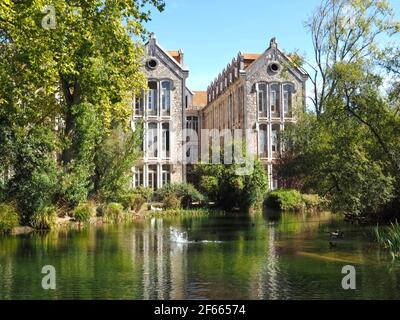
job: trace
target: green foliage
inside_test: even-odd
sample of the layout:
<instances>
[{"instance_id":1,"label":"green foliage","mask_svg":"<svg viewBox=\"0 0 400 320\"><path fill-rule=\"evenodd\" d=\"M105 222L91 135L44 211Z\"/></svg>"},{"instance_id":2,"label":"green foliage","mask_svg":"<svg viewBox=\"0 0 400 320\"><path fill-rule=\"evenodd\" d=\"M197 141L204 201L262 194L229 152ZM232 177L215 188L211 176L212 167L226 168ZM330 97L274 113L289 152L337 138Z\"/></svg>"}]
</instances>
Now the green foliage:
<instances>
[{"instance_id":1,"label":"green foliage","mask_svg":"<svg viewBox=\"0 0 400 320\"><path fill-rule=\"evenodd\" d=\"M55 207L51 206L47 207L40 208L34 213L30 219L30 225L34 228L40 230L46 230L53 229L56 227L57 223L57 212Z\"/></svg>"},{"instance_id":2,"label":"green foliage","mask_svg":"<svg viewBox=\"0 0 400 320\"><path fill-rule=\"evenodd\" d=\"M194 167L194 172L197 177L198 185L199 190L207 196L209 200L213 201L220 207L226 210L231 210L236 209L247 210L251 208L256 208L261 206L268 188L268 179L265 170L259 161L256 160L250 173L246 175L238 175L237 170L242 166L238 164L225 165L223 164L199 164Z\"/></svg>"},{"instance_id":3,"label":"green foliage","mask_svg":"<svg viewBox=\"0 0 400 320\"><path fill-rule=\"evenodd\" d=\"M153 189L146 187L139 186L134 189L133 188L133 192L143 197L145 200L147 202L151 200L154 192Z\"/></svg>"},{"instance_id":4,"label":"green foliage","mask_svg":"<svg viewBox=\"0 0 400 320\"><path fill-rule=\"evenodd\" d=\"M306 209L308 210L312 210L321 211L325 209L327 205L326 200L322 198L317 194L302 194L302 199Z\"/></svg>"},{"instance_id":5,"label":"green foliage","mask_svg":"<svg viewBox=\"0 0 400 320\"><path fill-rule=\"evenodd\" d=\"M48 206L52 204L59 189L58 182L58 170L54 158L54 154L57 150L53 140L55 137L54 133L48 128L38 126L31 129L27 136L19 137L14 141L15 161L18 165L14 167L14 173L12 177L8 182L9 191L8 198L15 198L18 210L21 213L22 223L28 222L33 213L40 208Z\"/></svg>"},{"instance_id":6,"label":"green foliage","mask_svg":"<svg viewBox=\"0 0 400 320\"><path fill-rule=\"evenodd\" d=\"M105 205L104 212L104 221L112 223L116 222L120 222L126 219L126 215L124 211L123 206L119 203L109 203Z\"/></svg>"},{"instance_id":7,"label":"green foliage","mask_svg":"<svg viewBox=\"0 0 400 320\"><path fill-rule=\"evenodd\" d=\"M10 233L13 228L18 226L19 224L19 216L14 206L9 204L0 204L0 234L3 233Z\"/></svg>"},{"instance_id":8,"label":"green foliage","mask_svg":"<svg viewBox=\"0 0 400 320\"><path fill-rule=\"evenodd\" d=\"M165 209L167 209L176 210L181 208L181 203L182 201L180 197L173 193L169 193L171 194L166 194L162 200L164 210Z\"/></svg>"},{"instance_id":9,"label":"green foliage","mask_svg":"<svg viewBox=\"0 0 400 320\"><path fill-rule=\"evenodd\" d=\"M329 200L331 209L351 215L380 217L388 215L400 216L400 125L399 100L395 98L397 90L395 85L387 91L386 81L398 83L398 50L379 44L380 39L399 32L398 23L394 19L394 13L387 1L369 0L352 1L342 0L325 0L314 12L307 26L310 32L315 53L315 61L303 64L309 68L310 79L313 89L311 100L315 113L308 112L300 116L297 124L286 126L282 138L286 151L280 156L278 171L286 188L295 188L306 193L316 193ZM385 69L385 82L382 76L382 65ZM352 15L349 20L349 9Z\"/></svg>"},{"instance_id":10,"label":"green foliage","mask_svg":"<svg viewBox=\"0 0 400 320\"><path fill-rule=\"evenodd\" d=\"M123 196L122 195L120 200L122 205L125 210L131 210L137 212L142 208L143 204L147 201L145 197L141 194L136 192L138 191L136 190L132 190L128 192L126 192Z\"/></svg>"},{"instance_id":11,"label":"green foliage","mask_svg":"<svg viewBox=\"0 0 400 320\"><path fill-rule=\"evenodd\" d=\"M181 183L183 184L168 184L164 185L161 189L157 190L156 197L161 201L165 201L169 204L176 204L179 200L180 204L179 207L184 206L182 207L186 208L190 207L193 202L203 202L205 199L203 195L191 184Z\"/></svg>"},{"instance_id":12,"label":"green foliage","mask_svg":"<svg viewBox=\"0 0 400 320\"><path fill-rule=\"evenodd\" d=\"M374 231L375 237L378 243L383 247L389 250L393 258L400 257L400 225L397 220L395 223L391 223L390 226L384 227L375 226Z\"/></svg>"},{"instance_id":13,"label":"green foliage","mask_svg":"<svg viewBox=\"0 0 400 320\"><path fill-rule=\"evenodd\" d=\"M146 78L142 71L144 48L143 43L137 40L144 37L145 31L142 24L150 19L150 9L164 10L163 0L152 0L100 2L78 2L72 3L61 0L52 1L56 14L55 29L48 30L42 26L42 20L49 18L42 11L44 5L42 1L6 1L0 7L0 34L0 151L2 158L0 162L0 174L5 176L0 183L0 201L15 200L23 222L29 222L33 215L43 208L61 203L71 209L86 201L89 196L95 196L101 201L116 201L128 188L130 168L138 154L136 150L141 137L139 130L133 133L130 129L132 87L137 94L146 87Z\"/></svg>"},{"instance_id":14,"label":"green foliage","mask_svg":"<svg viewBox=\"0 0 400 320\"><path fill-rule=\"evenodd\" d=\"M87 202L79 204L74 210L73 213L74 217L77 222L81 222L85 223L90 221L91 217L95 216L96 214L96 208L95 204L91 201L87 201Z\"/></svg>"},{"instance_id":15,"label":"green foliage","mask_svg":"<svg viewBox=\"0 0 400 320\"><path fill-rule=\"evenodd\" d=\"M277 210L290 211L298 211L302 210L303 206L303 199L301 193L296 190L292 190L278 189L279 190L274 190L268 193L266 200L266 204L270 207Z\"/></svg>"},{"instance_id":16,"label":"green foliage","mask_svg":"<svg viewBox=\"0 0 400 320\"><path fill-rule=\"evenodd\" d=\"M124 130L119 127L112 131L110 135L104 140L98 148L95 160L96 166L96 173L94 177L95 185L93 192L103 201L118 201L118 198L126 192L129 188L132 173L131 169L134 162L140 155L138 151L142 140L142 132L137 130L132 132L131 130Z\"/></svg>"}]
</instances>

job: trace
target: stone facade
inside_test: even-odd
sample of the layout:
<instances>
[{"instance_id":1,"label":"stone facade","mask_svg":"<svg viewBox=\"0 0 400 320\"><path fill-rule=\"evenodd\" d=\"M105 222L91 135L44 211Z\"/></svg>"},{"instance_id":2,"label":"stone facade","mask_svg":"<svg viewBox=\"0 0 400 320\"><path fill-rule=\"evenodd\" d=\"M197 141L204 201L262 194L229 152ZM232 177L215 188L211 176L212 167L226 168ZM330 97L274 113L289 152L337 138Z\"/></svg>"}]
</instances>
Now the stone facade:
<instances>
[{"instance_id":1,"label":"stone facade","mask_svg":"<svg viewBox=\"0 0 400 320\"><path fill-rule=\"evenodd\" d=\"M171 182L181 182L185 180L185 168L182 160L183 156L182 143L182 129L186 121L185 108L188 91L186 87L186 82L189 72L183 65L183 53L179 51L168 52L158 44L153 34L146 45L146 59L144 72L148 80L148 91L142 93L141 97L135 97L133 104L135 109L133 123L137 125L143 121L144 131L143 159L138 162L134 168L133 181L134 186L142 185L156 189L160 188L163 184Z\"/></svg>"},{"instance_id":2,"label":"stone facade","mask_svg":"<svg viewBox=\"0 0 400 320\"><path fill-rule=\"evenodd\" d=\"M274 171L274 163L281 149L277 137L287 123L296 122L296 113L304 111L307 75L302 69L294 66L289 57L279 50L275 39L271 39L269 48L262 54L238 54L218 76L205 91L192 91L185 86L189 72L184 66L183 51L167 51L160 47L153 34L146 45L146 66L144 71L148 79L149 90L134 100L135 112L134 123L139 123L139 119L144 120L145 134L143 150L144 158L135 166L133 182L134 186L143 185L156 189L169 182L183 182L190 179L191 165L199 160L201 152L201 129L216 129L220 130L251 129L254 134L255 151L269 173L270 188L274 189L279 186L279 180ZM191 129L197 133L195 138L186 133L185 129Z\"/></svg>"},{"instance_id":3,"label":"stone facade","mask_svg":"<svg viewBox=\"0 0 400 320\"><path fill-rule=\"evenodd\" d=\"M303 111L305 107L305 97L307 74L300 68L295 67L288 56L279 50L276 41L272 38L269 48L262 54L239 54L214 81L207 89L207 106L201 111L203 129L251 129L255 132L254 150L268 171L271 189L278 188L279 180L274 171L274 163L278 154L281 150L277 138L280 131L284 130L287 123L296 121L296 114Z\"/></svg>"}]
</instances>

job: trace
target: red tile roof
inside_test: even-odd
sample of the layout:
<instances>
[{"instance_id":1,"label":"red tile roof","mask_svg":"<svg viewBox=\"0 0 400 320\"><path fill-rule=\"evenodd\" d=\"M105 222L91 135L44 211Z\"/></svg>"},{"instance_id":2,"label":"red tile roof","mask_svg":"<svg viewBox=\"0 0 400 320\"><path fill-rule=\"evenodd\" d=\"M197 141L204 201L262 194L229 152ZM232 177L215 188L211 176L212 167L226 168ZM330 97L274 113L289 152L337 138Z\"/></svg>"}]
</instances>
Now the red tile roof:
<instances>
[{"instance_id":1,"label":"red tile roof","mask_svg":"<svg viewBox=\"0 0 400 320\"><path fill-rule=\"evenodd\" d=\"M246 68L251 64L257 59L261 56L261 54L249 53L243 53L242 55L244 60L245 68Z\"/></svg>"},{"instance_id":2,"label":"red tile roof","mask_svg":"<svg viewBox=\"0 0 400 320\"><path fill-rule=\"evenodd\" d=\"M198 107L203 107L207 105L207 91L193 91L194 94L193 99L193 106Z\"/></svg>"},{"instance_id":3,"label":"red tile roof","mask_svg":"<svg viewBox=\"0 0 400 320\"><path fill-rule=\"evenodd\" d=\"M179 51L177 50L171 50L173 51L168 51L169 54L180 64L181 64L181 55Z\"/></svg>"}]
</instances>

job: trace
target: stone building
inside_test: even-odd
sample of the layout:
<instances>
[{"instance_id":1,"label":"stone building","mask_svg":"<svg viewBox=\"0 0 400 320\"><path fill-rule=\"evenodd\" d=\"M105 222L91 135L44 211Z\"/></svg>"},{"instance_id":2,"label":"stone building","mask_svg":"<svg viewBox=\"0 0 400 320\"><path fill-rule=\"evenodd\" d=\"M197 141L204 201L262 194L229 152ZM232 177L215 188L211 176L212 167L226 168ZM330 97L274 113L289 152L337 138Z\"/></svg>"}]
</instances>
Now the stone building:
<instances>
[{"instance_id":1,"label":"stone building","mask_svg":"<svg viewBox=\"0 0 400 320\"><path fill-rule=\"evenodd\" d=\"M277 138L280 131L284 130L287 123L296 121L296 112L304 110L307 75L301 68L295 67L290 58L279 49L275 39L271 39L269 48L263 53L257 54L239 53L218 76L207 89L207 105L202 109L201 114L203 129L250 129L255 131L255 151L268 172L270 187L272 189L279 187L279 181L274 169L274 163L281 148Z\"/></svg>"},{"instance_id":2,"label":"stone building","mask_svg":"<svg viewBox=\"0 0 400 320\"><path fill-rule=\"evenodd\" d=\"M148 90L141 95L133 98L134 115L133 124L143 123L144 129L143 158L137 162L134 168L133 181L133 186L144 186L157 189L170 182L181 182L185 180L185 167L183 162L182 137L182 130L186 122L185 110L192 93L186 86L186 82L189 72L184 65L184 56L182 51L167 51L159 45L154 35L151 35L149 41L145 46L146 52L144 72L148 80Z\"/></svg>"},{"instance_id":3,"label":"stone building","mask_svg":"<svg viewBox=\"0 0 400 320\"><path fill-rule=\"evenodd\" d=\"M191 165L198 161L201 153L200 129L216 129L220 130L251 129L255 134L255 151L269 173L270 188L277 188L280 182L274 171L274 163L281 148L277 138L287 123L296 121L296 112L304 110L305 104L305 95L307 75L301 68L295 67L290 58L279 49L275 39L271 40L268 49L262 54L239 53L218 76L205 91L192 91L186 87L186 83L189 73L184 64L184 56L182 51L166 51L157 42L153 34L146 45L146 55L145 73L148 79L148 91L134 99L134 124L140 123L139 119L143 121L145 134L143 149L144 157L134 168L133 186L142 185L156 189L169 182L178 182L191 181L190 172ZM197 134L198 140L188 136L185 129L190 129Z\"/></svg>"}]
</instances>

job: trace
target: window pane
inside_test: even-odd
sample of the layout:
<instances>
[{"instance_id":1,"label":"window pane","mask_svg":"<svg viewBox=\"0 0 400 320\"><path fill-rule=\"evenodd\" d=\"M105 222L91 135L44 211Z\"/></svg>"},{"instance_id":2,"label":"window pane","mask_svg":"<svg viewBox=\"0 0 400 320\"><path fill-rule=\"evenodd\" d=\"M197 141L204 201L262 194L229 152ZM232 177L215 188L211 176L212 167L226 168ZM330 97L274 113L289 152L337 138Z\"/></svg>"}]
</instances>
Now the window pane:
<instances>
[{"instance_id":1,"label":"window pane","mask_svg":"<svg viewBox=\"0 0 400 320\"><path fill-rule=\"evenodd\" d=\"M148 107L147 107L149 115L157 115L157 102L158 98L157 91L157 83L152 81L148 83L149 90L148 93L148 99L147 104L148 102Z\"/></svg>"},{"instance_id":2,"label":"window pane","mask_svg":"<svg viewBox=\"0 0 400 320\"><path fill-rule=\"evenodd\" d=\"M163 123L162 126L162 155L164 158L170 156L170 136L169 123Z\"/></svg>"},{"instance_id":3,"label":"window pane","mask_svg":"<svg viewBox=\"0 0 400 320\"><path fill-rule=\"evenodd\" d=\"M157 157L157 144L158 140L157 133L157 124L155 123L150 123L148 124L147 141L147 151L148 157Z\"/></svg>"},{"instance_id":4,"label":"window pane","mask_svg":"<svg viewBox=\"0 0 400 320\"><path fill-rule=\"evenodd\" d=\"M164 81L163 83L162 81L162 86L161 91L162 89L161 97L161 101L163 114L168 115L169 115L170 109L170 97L171 83L168 81Z\"/></svg>"},{"instance_id":5,"label":"window pane","mask_svg":"<svg viewBox=\"0 0 400 320\"><path fill-rule=\"evenodd\" d=\"M169 184L171 180L170 173L170 166L168 165L163 165L162 168L162 184L164 185Z\"/></svg>"},{"instance_id":6,"label":"window pane","mask_svg":"<svg viewBox=\"0 0 400 320\"><path fill-rule=\"evenodd\" d=\"M154 190L155 190L158 188L157 181L157 166L155 165L149 165L148 168L148 187Z\"/></svg>"}]
</instances>

